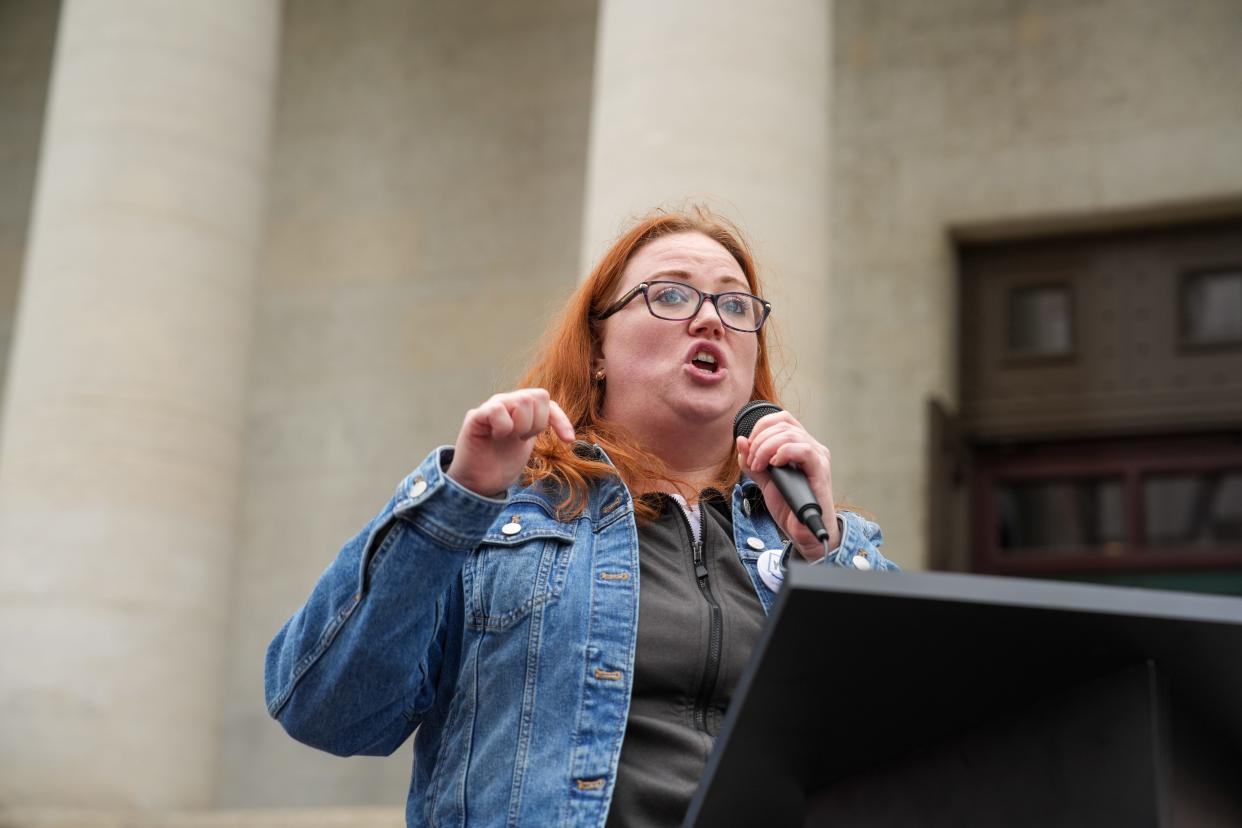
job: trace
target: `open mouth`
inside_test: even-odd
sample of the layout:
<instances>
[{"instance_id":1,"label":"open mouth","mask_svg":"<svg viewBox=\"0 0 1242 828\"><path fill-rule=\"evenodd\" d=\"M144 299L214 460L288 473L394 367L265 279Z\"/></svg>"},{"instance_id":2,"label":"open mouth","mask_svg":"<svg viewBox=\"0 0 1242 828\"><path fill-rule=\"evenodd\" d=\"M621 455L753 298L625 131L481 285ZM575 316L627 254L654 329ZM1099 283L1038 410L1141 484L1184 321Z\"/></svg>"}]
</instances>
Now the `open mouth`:
<instances>
[{"instance_id":1,"label":"open mouth","mask_svg":"<svg viewBox=\"0 0 1242 828\"><path fill-rule=\"evenodd\" d=\"M700 351L692 357L691 364L700 370L705 372L715 374L719 369L716 358L711 354L705 351Z\"/></svg>"}]
</instances>

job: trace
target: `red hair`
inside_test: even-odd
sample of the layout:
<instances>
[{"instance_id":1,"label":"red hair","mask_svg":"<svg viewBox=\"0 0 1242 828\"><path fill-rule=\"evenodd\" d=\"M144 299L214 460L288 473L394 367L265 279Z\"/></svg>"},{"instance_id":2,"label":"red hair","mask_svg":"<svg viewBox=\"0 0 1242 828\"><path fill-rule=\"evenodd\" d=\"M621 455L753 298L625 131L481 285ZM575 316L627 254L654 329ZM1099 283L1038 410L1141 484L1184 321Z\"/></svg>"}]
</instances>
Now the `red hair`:
<instances>
[{"instance_id":1,"label":"red hair","mask_svg":"<svg viewBox=\"0 0 1242 828\"><path fill-rule=\"evenodd\" d=\"M628 262L639 249L657 238L685 232L701 233L722 245L739 264L753 294L763 296L753 257L738 228L727 219L700 205L680 211L657 211L641 219L617 238L570 298L545 339L519 387L542 387L562 406L580 439L600 445L614 465L577 455L549 430L538 436L523 479L528 484L543 481L553 482L565 494L558 505L562 517L577 517L585 508L591 481L616 473L635 496L652 490L657 483L671 479L662 460L646 450L621 427L603 418L604 387L591 376L592 362L601 345L598 324L590 318L611 303ZM769 358L765 327L758 332L758 350L751 399L766 399L779 404ZM716 476L715 488L728 493L741 473L733 451L726 452ZM652 520L658 515L653 504L635 497L635 509L640 520Z\"/></svg>"}]
</instances>

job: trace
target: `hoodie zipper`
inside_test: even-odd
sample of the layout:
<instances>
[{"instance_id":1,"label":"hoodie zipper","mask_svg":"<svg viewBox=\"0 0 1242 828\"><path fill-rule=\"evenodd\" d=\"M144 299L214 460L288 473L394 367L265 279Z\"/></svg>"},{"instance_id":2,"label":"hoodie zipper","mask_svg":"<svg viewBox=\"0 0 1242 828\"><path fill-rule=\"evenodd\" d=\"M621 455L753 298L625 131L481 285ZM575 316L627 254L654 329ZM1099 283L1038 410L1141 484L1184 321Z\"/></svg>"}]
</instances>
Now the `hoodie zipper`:
<instances>
[{"instance_id":1,"label":"hoodie zipper","mask_svg":"<svg viewBox=\"0 0 1242 828\"><path fill-rule=\"evenodd\" d=\"M705 564L703 539L706 535L706 513L704 505L700 502L699 506L700 520L699 540L695 541L686 510L678 504L678 511L692 540L692 559L696 581L701 594L708 606L710 617L710 636L703 675L696 697L693 715L694 726L703 732L707 732L707 711L718 680L721 657L723 630L721 608L714 595L711 588L708 570Z\"/></svg>"}]
</instances>

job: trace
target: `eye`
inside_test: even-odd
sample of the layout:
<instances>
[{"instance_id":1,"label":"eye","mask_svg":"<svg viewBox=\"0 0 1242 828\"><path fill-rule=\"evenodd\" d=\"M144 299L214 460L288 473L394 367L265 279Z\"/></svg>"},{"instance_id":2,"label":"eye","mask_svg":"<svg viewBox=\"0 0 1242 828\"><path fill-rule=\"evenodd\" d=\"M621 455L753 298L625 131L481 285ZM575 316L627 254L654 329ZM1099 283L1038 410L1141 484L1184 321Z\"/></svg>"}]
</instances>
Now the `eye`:
<instances>
[{"instance_id":1,"label":"eye","mask_svg":"<svg viewBox=\"0 0 1242 828\"><path fill-rule=\"evenodd\" d=\"M651 301L664 306L676 306L692 302L691 289L686 286L664 283L651 286L648 290L648 296Z\"/></svg>"},{"instance_id":2,"label":"eye","mask_svg":"<svg viewBox=\"0 0 1242 828\"><path fill-rule=\"evenodd\" d=\"M750 297L739 294L723 294L718 301L718 306L722 312L732 317L749 319L753 316L754 304Z\"/></svg>"}]
</instances>

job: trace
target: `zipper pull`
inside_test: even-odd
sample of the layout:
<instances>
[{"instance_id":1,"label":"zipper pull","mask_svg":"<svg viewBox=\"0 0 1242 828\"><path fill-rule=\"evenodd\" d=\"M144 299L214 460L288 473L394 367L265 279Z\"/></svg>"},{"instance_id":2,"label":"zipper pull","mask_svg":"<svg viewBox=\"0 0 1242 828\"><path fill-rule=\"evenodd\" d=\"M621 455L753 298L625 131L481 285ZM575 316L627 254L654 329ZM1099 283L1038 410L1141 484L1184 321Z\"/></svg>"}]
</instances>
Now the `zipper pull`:
<instances>
[{"instance_id":1,"label":"zipper pull","mask_svg":"<svg viewBox=\"0 0 1242 828\"><path fill-rule=\"evenodd\" d=\"M693 560L696 577L700 580L706 580L708 576L708 571L705 565L703 557L703 545L701 541L695 541L692 548L693 552Z\"/></svg>"}]
</instances>

